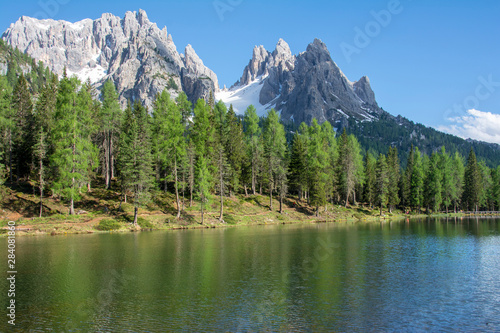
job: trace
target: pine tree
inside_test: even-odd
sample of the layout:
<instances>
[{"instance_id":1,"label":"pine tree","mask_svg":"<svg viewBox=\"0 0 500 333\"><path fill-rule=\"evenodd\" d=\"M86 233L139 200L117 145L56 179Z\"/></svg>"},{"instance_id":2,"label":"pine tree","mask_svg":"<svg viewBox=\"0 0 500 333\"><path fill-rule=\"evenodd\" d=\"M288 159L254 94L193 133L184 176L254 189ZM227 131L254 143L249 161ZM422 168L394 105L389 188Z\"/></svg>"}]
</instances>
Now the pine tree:
<instances>
[{"instance_id":1,"label":"pine tree","mask_svg":"<svg viewBox=\"0 0 500 333\"><path fill-rule=\"evenodd\" d=\"M424 185L425 171L423 158L417 146L414 152L414 158L410 175L410 182L409 180L410 188L410 192L409 201L410 205L414 208L418 208L418 211L420 211L423 204L424 192Z\"/></svg>"},{"instance_id":2,"label":"pine tree","mask_svg":"<svg viewBox=\"0 0 500 333\"><path fill-rule=\"evenodd\" d=\"M210 186L212 178L209 168L209 160L210 156L213 156L213 128L210 119L210 106L205 104L205 101L200 99L197 102L194 108L193 126L191 132L191 137L196 154L195 171L195 183L201 203L202 225L204 222L204 206L210 201Z\"/></svg>"},{"instance_id":3,"label":"pine tree","mask_svg":"<svg viewBox=\"0 0 500 333\"><path fill-rule=\"evenodd\" d=\"M131 191L134 195L134 216L133 223L137 225L138 217L138 209L150 200L150 189L153 183L152 168L152 154L149 124L149 116L145 107L142 106L138 100L133 104L133 108L129 105L125 111L120 140L119 159L120 173L122 181L122 185L125 191Z\"/></svg>"},{"instance_id":4,"label":"pine tree","mask_svg":"<svg viewBox=\"0 0 500 333\"><path fill-rule=\"evenodd\" d=\"M12 103L12 107L16 115L16 121L15 132L13 140L14 144L14 153L16 157L16 170L18 179L29 174L32 163L32 148L34 145L34 123L33 104L31 99L31 95L28 84L23 74L21 74L13 90Z\"/></svg>"},{"instance_id":5,"label":"pine tree","mask_svg":"<svg viewBox=\"0 0 500 333\"><path fill-rule=\"evenodd\" d=\"M454 205L454 212L457 213L457 208L461 202L462 194L463 196L464 176L465 170L462 156L456 151L451 162L452 166L451 171L451 178L452 186L451 199Z\"/></svg>"},{"instance_id":6,"label":"pine tree","mask_svg":"<svg viewBox=\"0 0 500 333\"><path fill-rule=\"evenodd\" d=\"M365 178L364 197L368 204L372 207L376 200L377 180L376 169L376 165L377 161L369 151L366 156L365 163Z\"/></svg>"},{"instance_id":7,"label":"pine tree","mask_svg":"<svg viewBox=\"0 0 500 333\"><path fill-rule=\"evenodd\" d=\"M363 161L361 153L361 148L356 138L352 135L347 136L345 129L339 139L339 162L337 167L339 180L339 189L345 200L345 206L349 206L349 199L353 196L353 202L356 203L355 185L364 183L363 166Z\"/></svg>"},{"instance_id":8,"label":"pine tree","mask_svg":"<svg viewBox=\"0 0 500 333\"><path fill-rule=\"evenodd\" d=\"M492 170L493 191L493 197L495 205L497 210L500 210L500 167L499 165L496 169Z\"/></svg>"},{"instance_id":9,"label":"pine tree","mask_svg":"<svg viewBox=\"0 0 500 333\"><path fill-rule=\"evenodd\" d=\"M233 193L237 193L240 183L242 172L242 167L244 163L245 153L244 135L241 122L236 115L232 105L230 105L226 119L226 124L227 128L225 132L226 137L224 139L225 145L225 149L229 165L229 183L230 195Z\"/></svg>"},{"instance_id":10,"label":"pine tree","mask_svg":"<svg viewBox=\"0 0 500 333\"><path fill-rule=\"evenodd\" d=\"M428 214L431 207L434 212L439 210L442 200L442 171L440 168L440 157L435 151L431 156L427 173L425 181L425 199L424 201L428 209Z\"/></svg>"},{"instance_id":11,"label":"pine tree","mask_svg":"<svg viewBox=\"0 0 500 333\"><path fill-rule=\"evenodd\" d=\"M226 190L226 181L230 172L230 167L227 158L226 153L227 123L227 109L225 105L221 100L214 106L215 124L216 129L215 132L215 141L216 161L218 185L220 201L220 208L219 221L223 223L224 205L224 197Z\"/></svg>"},{"instance_id":12,"label":"pine tree","mask_svg":"<svg viewBox=\"0 0 500 333\"><path fill-rule=\"evenodd\" d=\"M402 178L401 185L401 197L403 206L411 206L411 181L415 159L415 151L412 143L410 150L406 168L404 174L401 178Z\"/></svg>"},{"instance_id":13,"label":"pine tree","mask_svg":"<svg viewBox=\"0 0 500 333\"><path fill-rule=\"evenodd\" d=\"M447 214L448 212L449 206L453 203L453 194L454 190L452 165L452 161L449 154L446 151L444 145L441 149L439 157L438 167L442 174L442 202L446 209Z\"/></svg>"},{"instance_id":14,"label":"pine tree","mask_svg":"<svg viewBox=\"0 0 500 333\"><path fill-rule=\"evenodd\" d=\"M114 177L116 155L121 117L121 111L117 93L113 82L108 79L104 84L102 90L102 106L99 117L100 122L99 127L100 127L99 146L102 152L101 164L103 176L104 176L106 189L110 187L111 181Z\"/></svg>"},{"instance_id":15,"label":"pine tree","mask_svg":"<svg viewBox=\"0 0 500 333\"><path fill-rule=\"evenodd\" d=\"M482 161L478 163L480 174L481 183L480 190L480 194L479 205L487 210L493 210L492 208L494 199L493 198L493 183L492 174L490 168Z\"/></svg>"},{"instance_id":16,"label":"pine tree","mask_svg":"<svg viewBox=\"0 0 500 333\"><path fill-rule=\"evenodd\" d=\"M47 83L42 89L36 105L35 112L34 130L35 132L35 144L33 148L33 168L35 184L38 186L40 199L40 205L39 216L42 217L43 211L43 202L44 190L47 183L47 177L48 163L47 158L52 151L50 148L50 144L49 139L51 135L54 124L54 117L57 99L57 88L55 81Z\"/></svg>"},{"instance_id":17,"label":"pine tree","mask_svg":"<svg viewBox=\"0 0 500 333\"><path fill-rule=\"evenodd\" d=\"M388 197L389 189L388 190L389 183L388 168L386 158L384 154L380 154L377 160L376 167L376 202L378 206L379 204L380 210L380 216L382 216L383 208L387 206L388 201Z\"/></svg>"},{"instance_id":18,"label":"pine tree","mask_svg":"<svg viewBox=\"0 0 500 333\"><path fill-rule=\"evenodd\" d=\"M171 99L166 89L160 94L158 94L155 100L153 110L153 116L154 150L160 169L171 170L171 175L164 177L165 181L171 177L174 183L177 207L177 218L180 218L181 210L181 206L179 192L179 171L185 157L186 151L185 145L183 116L177 105Z\"/></svg>"},{"instance_id":19,"label":"pine tree","mask_svg":"<svg viewBox=\"0 0 500 333\"><path fill-rule=\"evenodd\" d=\"M69 79L64 76L59 85L59 90L57 98L57 105L55 117L57 121L52 136L55 147L54 151L51 157L51 164L55 171L55 177L53 187L54 192L59 194L69 201L69 212L71 215L75 214L74 207L74 202L80 198L85 186L89 183L91 165L98 163L93 159L97 156L96 147L91 143L90 136L89 122L91 119L91 111L88 104L88 95L83 87L78 94L79 82L76 78Z\"/></svg>"},{"instance_id":20,"label":"pine tree","mask_svg":"<svg viewBox=\"0 0 500 333\"><path fill-rule=\"evenodd\" d=\"M282 203L284 195L283 194L286 183L286 162L285 158L286 150L286 139L283 125L280 122L280 117L273 108L268 113L265 121L263 137L264 137L264 154L266 162L266 173L269 186L270 206L270 210L273 210L272 201L273 192L276 188L280 189L280 213L282 213Z\"/></svg>"},{"instance_id":21,"label":"pine tree","mask_svg":"<svg viewBox=\"0 0 500 333\"><path fill-rule=\"evenodd\" d=\"M296 132L293 137L291 149L291 152L289 168L289 181L290 187L297 192L300 201L303 197L307 188L308 175L307 174L308 150L306 145L306 141L303 134Z\"/></svg>"},{"instance_id":22,"label":"pine tree","mask_svg":"<svg viewBox=\"0 0 500 333\"><path fill-rule=\"evenodd\" d=\"M206 161L205 156L202 155L198 157L196 164L196 181L198 192L200 197L201 205L201 224L204 225L204 208L208 203L210 199L210 194L209 190L210 184L210 176L208 166Z\"/></svg>"},{"instance_id":23,"label":"pine tree","mask_svg":"<svg viewBox=\"0 0 500 333\"><path fill-rule=\"evenodd\" d=\"M392 212L392 209L399 205L400 201L399 192L400 170L400 161L399 161L397 148L390 147L387 157L388 173L389 180L388 187L388 199L389 211Z\"/></svg>"},{"instance_id":24,"label":"pine tree","mask_svg":"<svg viewBox=\"0 0 500 333\"><path fill-rule=\"evenodd\" d=\"M178 108L182 115L182 122L185 126L189 123L188 122L192 115L192 105L190 101L189 101L185 92L181 91L176 99L176 101Z\"/></svg>"},{"instance_id":25,"label":"pine tree","mask_svg":"<svg viewBox=\"0 0 500 333\"><path fill-rule=\"evenodd\" d=\"M477 212L480 201L481 187L481 177L479 168L474 151L471 147L465 170L464 181L464 189L462 198L462 202L467 210L471 209L471 208Z\"/></svg>"},{"instance_id":26,"label":"pine tree","mask_svg":"<svg viewBox=\"0 0 500 333\"><path fill-rule=\"evenodd\" d=\"M15 129L15 116L12 108L11 107L11 99L12 91L5 77L0 76L0 145L1 143L0 153L3 163L0 163L0 182L4 182L4 174L7 170L4 168L8 168L10 181L12 182L12 163L13 141L13 133Z\"/></svg>"},{"instance_id":27,"label":"pine tree","mask_svg":"<svg viewBox=\"0 0 500 333\"><path fill-rule=\"evenodd\" d=\"M259 118L257 115L255 107L251 104L246 110L244 116L245 134L245 138L248 149L247 153L251 162L251 186L253 195L257 194L256 193L256 186L258 170L260 162L262 151L261 142L259 139L261 135L261 130L259 126Z\"/></svg>"},{"instance_id":28,"label":"pine tree","mask_svg":"<svg viewBox=\"0 0 500 333\"><path fill-rule=\"evenodd\" d=\"M311 204L316 206L316 216L319 217L319 206L325 206L327 202L328 182L328 171L329 163L328 148L326 139L323 135L321 128L316 119L313 119L310 127L309 128L309 142L307 159L310 163L311 181Z\"/></svg>"}]
</instances>

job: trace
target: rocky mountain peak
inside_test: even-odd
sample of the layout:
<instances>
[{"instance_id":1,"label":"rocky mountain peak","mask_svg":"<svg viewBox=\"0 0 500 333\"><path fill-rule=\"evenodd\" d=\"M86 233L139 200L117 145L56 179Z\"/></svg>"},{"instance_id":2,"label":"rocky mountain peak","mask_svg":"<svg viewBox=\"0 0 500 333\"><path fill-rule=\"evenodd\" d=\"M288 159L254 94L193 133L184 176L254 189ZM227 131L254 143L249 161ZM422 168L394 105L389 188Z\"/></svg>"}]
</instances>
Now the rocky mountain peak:
<instances>
[{"instance_id":1,"label":"rocky mountain peak","mask_svg":"<svg viewBox=\"0 0 500 333\"><path fill-rule=\"evenodd\" d=\"M219 86L217 77L215 73L204 65L203 62L196 53L192 46L188 44L185 49L184 56L184 63L186 68L188 72L193 73L195 76L208 78L213 81L215 90L215 92L219 90Z\"/></svg>"},{"instance_id":2,"label":"rocky mountain peak","mask_svg":"<svg viewBox=\"0 0 500 333\"><path fill-rule=\"evenodd\" d=\"M371 87L369 79L367 76L363 76L361 79L354 83L354 90L359 98L362 100L367 104L373 106L377 106L377 103L375 99L375 95Z\"/></svg>"},{"instance_id":3,"label":"rocky mountain peak","mask_svg":"<svg viewBox=\"0 0 500 333\"><path fill-rule=\"evenodd\" d=\"M275 50L271 53L260 47L254 48L252 58L245 69L241 80L234 85L230 90L220 95L222 100L230 100L233 105L241 114L251 101L262 116L272 107L281 112L282 119L289 121L310 123L314 117L320 122L329 121L335 126L346 126L348 119L352 117L359 121L370 121L378 116L381 110L377 105L368 78L364 77L355 83L349 81L332 59L326 46L321 40L316 39L308 45L306 51L296 56L292 55L289 46L284 40L280 39L277 44ZM249 80L261 76L259 81Z\"/></svg>"},{"instance_id":4,"label":"rocky mountain peak","mask_svg":"<svg viewBox=\"0 0 500 333\"><path fill-rule=\"evenodd\" d=\"M167 88L175 97L180 89L184 90L192 101L202 97L207 97L210 90L215 91L219 89L216 75L205 67L190 45L187 49L187 56L183 60L178 52L171 36L167 34L166 27L160 30L155 23L150 22L145 11L141 9L137 12L127 11L123 18L107 13L95 20L88 19L73 23L65 21L40 20L24 16L6 30L2 36L7 43L21 50L37 60L43 61L51 70L60 75L66 66L69 75L76 75L83 81L89 79L98 89L108 78L114 81L124 106L128 100L140 99L150 106L157 93Z\"/></svg>"},{"instance_id":5,"label":"rocky mountain peak","mask_svg":"<svg viewBox=\"0 0 500 333\"><path fill-rule=\"evenodd\" d=\"M284 40L280 38L276 46L276 48L273 54L274 59L287 60L291 59L293 56L289 46Z\"/></svg>"}]
</instances>

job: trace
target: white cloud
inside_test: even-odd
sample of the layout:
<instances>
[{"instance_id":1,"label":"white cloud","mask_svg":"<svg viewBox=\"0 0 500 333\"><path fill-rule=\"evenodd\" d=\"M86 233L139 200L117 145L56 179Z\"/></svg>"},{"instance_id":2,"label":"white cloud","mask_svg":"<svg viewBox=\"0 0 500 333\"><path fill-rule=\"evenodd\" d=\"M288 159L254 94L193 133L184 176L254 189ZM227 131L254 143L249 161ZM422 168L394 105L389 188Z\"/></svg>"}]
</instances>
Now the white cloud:
<instances>
[{"instance_id":1,"label":"white cloud","mask_svg":"<svg viewBox=\"0 0 500 333\"><path fill-rule=\"evenodd\" d=\"M467 111L467 115L448 119L453 124L437 127L438 130L461 137L465 139L469 138L487 142L500 144L500 114L494 114L490 112L484 112L473 109Z\"/></svg>"}]
</instances>

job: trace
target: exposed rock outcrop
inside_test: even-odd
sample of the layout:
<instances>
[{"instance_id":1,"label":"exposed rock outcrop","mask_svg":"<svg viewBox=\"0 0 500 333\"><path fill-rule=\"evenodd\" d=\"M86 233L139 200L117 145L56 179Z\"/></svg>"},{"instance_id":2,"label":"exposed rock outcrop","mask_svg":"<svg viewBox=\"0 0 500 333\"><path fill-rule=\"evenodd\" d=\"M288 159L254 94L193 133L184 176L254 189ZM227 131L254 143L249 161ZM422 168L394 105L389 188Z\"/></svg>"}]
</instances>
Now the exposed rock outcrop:
<instances>
[{"instance_id":1,"label":"exposed rock outcrop","mask_svg":"<svg viewBox=\"0 0 500 333\"><path fill-rule=\"evenodd\" d=\"M150 22L145 11L140 10L136 12L127 12L123 19L107 13L95 20L87 19L74 23L64 21L40 20L24 16L9 27L2 37L9 44L21 50L37 60L41 60L54 72L61 75L65 67L69 75L76 74L82 81L90 80L96 87L100 87L106 79L112 79L115 83L123 105L129 99L141 99L147 106L151 106L155 96L166 88L175 96L180 89L184 89L191 100L203 96L208 96L210 90L218 91L218 83L216 75L204 65L190 45L186 49L184 59L178 52L171 36L167 32L166 27L160 30L155 23ZM183 83L187 84L186 90Z\"/></svg>"},{"instance_id":2,"label":"exposed rock outcrop","mask_svg":"<svg viewBox=\"0 0 500 333\"><path fill-rule=\"evenodd\" d=\"M292 55L288 44L280 39L272 53L265 50L263 46L255 47L252 58L244 70L241 79L224 95L229 95L232 101L237 102L237 95L240 91L245 93L245 86L255 84L255 80L259 79L260 86L257 109L263 114L263 108L268 109L272 107L281 112L282 119L310 123L314 117L321 123L327 120L334 124L338 123L343 126L347 124L347 119L353 117L357 120L363 121L371 120L378 117L382 111L378 106L368 78L364 77L356 82L349 81L332 59L326 45L318 39L308 45L306 51L296 56Z\"/></svg>"}]
</instances>

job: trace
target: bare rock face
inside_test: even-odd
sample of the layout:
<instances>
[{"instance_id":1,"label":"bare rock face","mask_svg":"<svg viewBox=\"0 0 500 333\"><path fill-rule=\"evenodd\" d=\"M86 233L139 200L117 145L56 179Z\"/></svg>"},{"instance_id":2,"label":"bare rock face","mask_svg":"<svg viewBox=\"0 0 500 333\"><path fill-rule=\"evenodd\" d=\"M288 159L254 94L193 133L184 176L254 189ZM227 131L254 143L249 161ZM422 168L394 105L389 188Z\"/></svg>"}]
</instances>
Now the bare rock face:
<instances>
[{"instance_id":1,"label":"bare rock face","mask_svg":"<svg viewBox=\"0 0 500 333\"><path fill-rule=\"evenodd\" d=\"M231 89L241 89L259 77L262 81L259 96L259 103L268 108L272 107L281 112L281 116L285 120L310 123L314 117L320 122L329 121L334 125L338 124L345 127L347 120L352 117L359 121L369 121L376 118L383 112L378 106L368 78L364 77L354 83L349 81L332 59L326 45L318 39L309 44L306 51L296 56L292 55L288 44L280 38L273 53L267 51L261 46L254 48L252 58L244 70L241 78Z\"/></svg>"},{"instance_id":2,"label":"bare rock face","mask_svg":"<svg viewBox=\"0 0 500 333\"><path fill-rule=\"evenodd\" d=\"M188 91L195 84L198 88L197 96L208 96L210 90L216 91L219 89L216 75L204 65L190 45L186 49L186 56L182 58L166 28L160 30L155 23L150 22L145 11L139 9L139 12L127 12L123 18L106 13L96 20L87 19L74 23L64 21L40 20L23 16L6 30L2 37L7 43L21 50L37 60L41 60L54 72L61 75L66 67L68 75L76 75L83 81L89 80L98 88L108 79L114 80L123 105L129 100L141 99L149 108L157 94L167 88L172 95L176 96L180 88L184 90L182 74L190 77ZM196 80L204 80L208 77L213 84L197 84ZM190 99L195 98L186 91Z\"/></svg>"}]
</instances>

